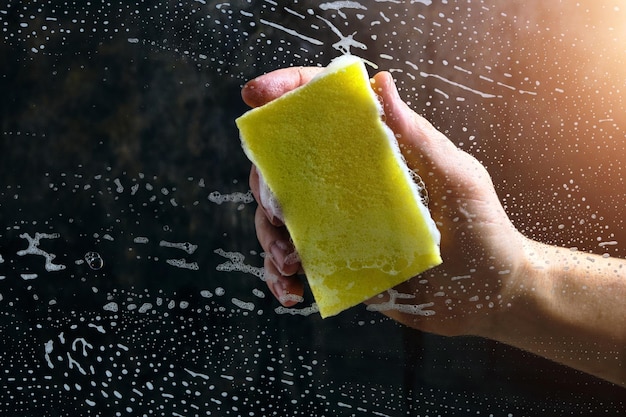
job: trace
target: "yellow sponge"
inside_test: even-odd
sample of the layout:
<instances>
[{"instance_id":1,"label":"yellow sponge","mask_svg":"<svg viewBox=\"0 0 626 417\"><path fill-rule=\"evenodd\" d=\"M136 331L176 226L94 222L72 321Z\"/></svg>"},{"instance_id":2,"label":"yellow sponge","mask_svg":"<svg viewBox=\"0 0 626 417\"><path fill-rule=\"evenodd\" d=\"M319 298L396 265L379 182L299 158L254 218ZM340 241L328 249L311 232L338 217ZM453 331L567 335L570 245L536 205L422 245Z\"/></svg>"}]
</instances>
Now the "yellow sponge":
<instances>
[{"instance_id":1,"label":"yellow sponge","mask_svg":"<svg viewBox=\"0 0 626 417\"><path fill-rule=\"evenodd\" d=\"M402 157L393 134L381 120L381 107L371 87L365 66L358 57L344 56L333 61L323 72L308 83L263 106L249 111L236 120L245 153L258 169L281 207L285 223L298 253L322 317L331 316L368 299L440 263L439 234Z\"/></svg>"}]
</instances>

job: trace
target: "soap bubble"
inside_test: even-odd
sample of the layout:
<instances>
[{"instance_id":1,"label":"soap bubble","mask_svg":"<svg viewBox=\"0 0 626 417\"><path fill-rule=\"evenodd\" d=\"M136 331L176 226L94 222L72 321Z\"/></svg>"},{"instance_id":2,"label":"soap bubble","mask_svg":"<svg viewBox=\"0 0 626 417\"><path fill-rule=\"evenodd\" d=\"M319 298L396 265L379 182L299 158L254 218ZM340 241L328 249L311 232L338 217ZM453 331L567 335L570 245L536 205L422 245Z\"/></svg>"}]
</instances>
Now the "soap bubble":
<instances>
[{"instance_id":1,"label":"soap bubble","mask_svg":"<svg viewBox=\"0 0 626 417\"><path fill-rule=\"evenodd\" d=\"M102 268L104 264L104 260L103 259L98 252L90 251L90 252L85 253L84 258L89 267L94 270L98 270Z\"/></svg>"}]
</instances>

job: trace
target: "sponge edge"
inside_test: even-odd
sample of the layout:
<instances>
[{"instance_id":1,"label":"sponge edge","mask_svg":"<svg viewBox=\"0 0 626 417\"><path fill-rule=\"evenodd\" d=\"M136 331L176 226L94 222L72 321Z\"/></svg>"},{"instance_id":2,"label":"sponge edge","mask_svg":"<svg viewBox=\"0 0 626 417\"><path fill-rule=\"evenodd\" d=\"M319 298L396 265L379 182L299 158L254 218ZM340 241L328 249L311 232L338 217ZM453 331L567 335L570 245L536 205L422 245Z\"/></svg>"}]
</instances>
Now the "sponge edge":
<instances>
[{"instance_id":1,"label":"sponge edge","mask_svg":"<svg viewBox=\"0 0 626 417\"><path fill-rule=\"evenodd\" d=\"M335 60L321 73L308 83L261 107L251 110L236 120L245 153L260 172L281 207L285 222L297 251L322 317L335 315L441 263L439 248L440 235L420 195L420 191L403 159L393 133L381 120L382 107L370 86L368 74L362 61L355 56L343 56Z\"/></svg>"}]
</instances>

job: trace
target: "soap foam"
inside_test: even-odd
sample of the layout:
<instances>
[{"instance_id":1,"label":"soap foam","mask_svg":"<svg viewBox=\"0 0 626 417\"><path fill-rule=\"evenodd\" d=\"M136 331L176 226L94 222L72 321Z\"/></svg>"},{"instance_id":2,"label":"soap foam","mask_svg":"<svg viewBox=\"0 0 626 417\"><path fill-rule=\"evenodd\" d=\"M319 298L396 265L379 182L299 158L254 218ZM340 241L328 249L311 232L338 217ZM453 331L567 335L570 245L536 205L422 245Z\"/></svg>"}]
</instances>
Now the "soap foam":
<instances>
[{"instance_id":1,"label":"soap foam","mask_svg":"<svg viewBox=\"0 0 626 417\"><path fill-rule=\"evenodd\" d=\"M274 217L284 223L284 217L282 209L278 201L273 192L272 192L260 171L261 170L257 170L259 178L259 191L261 203L270 216Z\"/></svg>"}]
</instances>

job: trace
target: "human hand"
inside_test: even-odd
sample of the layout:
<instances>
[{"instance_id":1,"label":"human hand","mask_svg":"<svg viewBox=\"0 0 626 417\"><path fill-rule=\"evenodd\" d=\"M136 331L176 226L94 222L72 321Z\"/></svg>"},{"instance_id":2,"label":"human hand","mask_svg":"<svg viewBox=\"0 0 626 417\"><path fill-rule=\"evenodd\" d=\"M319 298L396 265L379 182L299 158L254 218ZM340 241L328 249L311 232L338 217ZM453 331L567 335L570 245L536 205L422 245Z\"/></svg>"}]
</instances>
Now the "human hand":
<instances>
[{"instance_id":1,"label":"human hand","mask_svg":"<svg viewBox=\"0 0 626 417\"><path fill-rule=\"evenodd\" d=\"M511 224L498 199L488 173L476 159L459 149L429 123L410 109L401 99L390 74L382 71L373 78L372 87L383 103L385 122L395 134L408 166L421 176L429 193L429 209L442 234L441 248L444 263L368 301L369 309L379 311L400 322L418 329L445 335L480 334L490 323L491 314L506 306L510 300L517 274L523 267L522 246L525 239ZM295 277L301 269L285 226L263 202L258 172L253 166L250 177L250 186L259 204L255 218L258 239L266 253L265 268L271 278L267 282L274 295L286 306L291 306L301 299L303 291L302 281ZM260 106L305 83L322 70L321 68L286 68L264 75L248 82L242 91L243 100L252 107Z\"/></svg>"}]
</instances>

